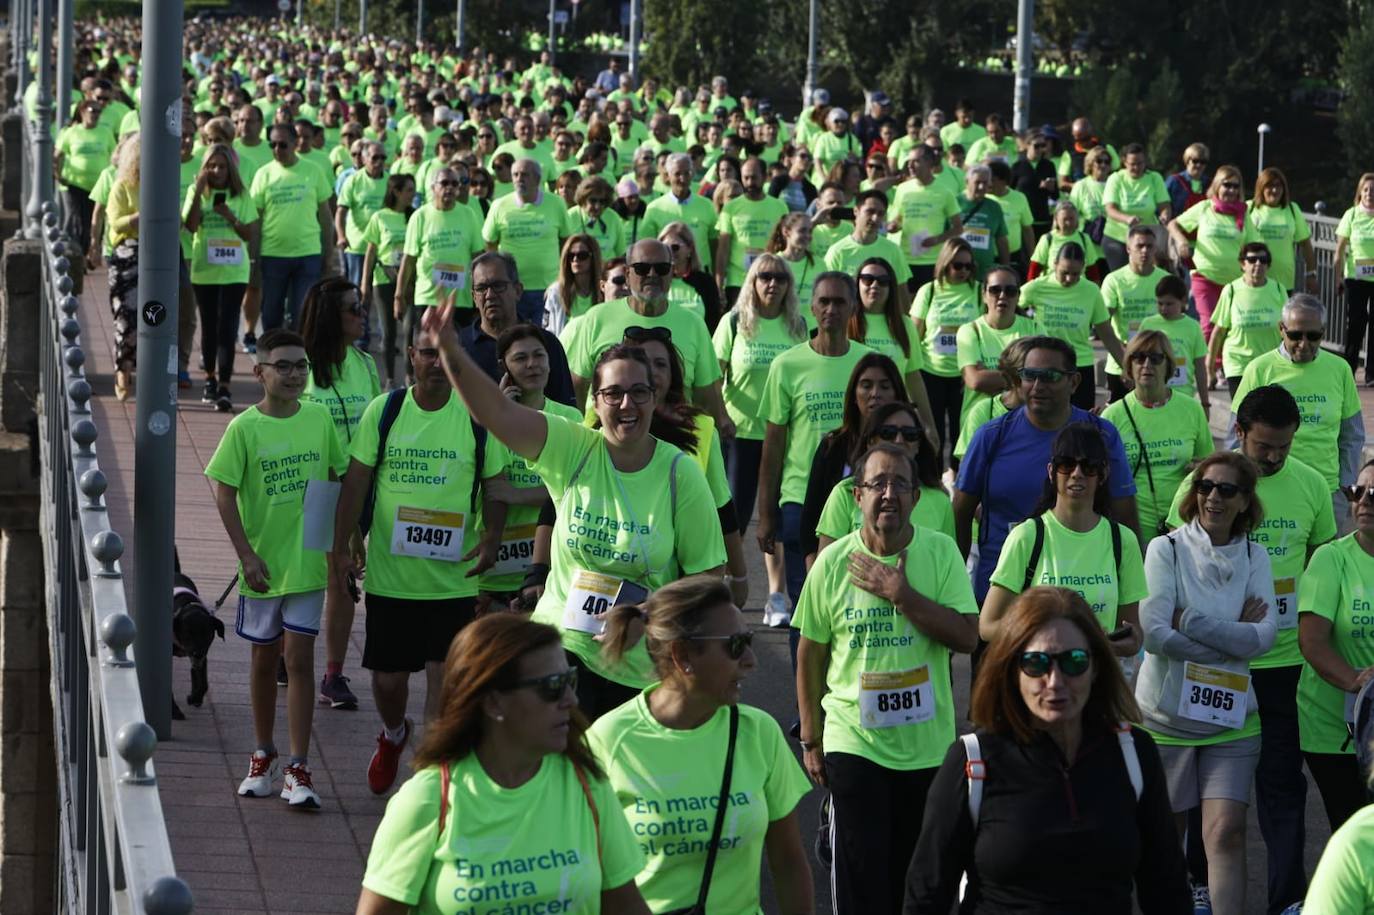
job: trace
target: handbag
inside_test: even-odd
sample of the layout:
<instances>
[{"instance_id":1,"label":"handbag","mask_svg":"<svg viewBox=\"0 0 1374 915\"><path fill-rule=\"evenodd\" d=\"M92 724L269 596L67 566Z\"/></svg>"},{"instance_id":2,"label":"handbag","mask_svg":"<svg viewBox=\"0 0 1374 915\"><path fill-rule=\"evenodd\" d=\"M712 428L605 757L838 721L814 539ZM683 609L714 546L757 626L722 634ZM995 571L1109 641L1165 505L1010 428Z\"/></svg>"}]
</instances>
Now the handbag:
<instances>
[{"instance_id":1,"label":"handbag","mask_svg":"<svg viewBox=\"0 0 1374 915\"><path fill-rule=\"evenodd\" d=\"M663 915L706 915L706 901L718 851L728 803L739 718L738 706L732 705L730 709L729 734L723 775L718 804L711 840L708 845L707 857L696 903L692 906L671 910Z\"/></svg>"}]
</instances>

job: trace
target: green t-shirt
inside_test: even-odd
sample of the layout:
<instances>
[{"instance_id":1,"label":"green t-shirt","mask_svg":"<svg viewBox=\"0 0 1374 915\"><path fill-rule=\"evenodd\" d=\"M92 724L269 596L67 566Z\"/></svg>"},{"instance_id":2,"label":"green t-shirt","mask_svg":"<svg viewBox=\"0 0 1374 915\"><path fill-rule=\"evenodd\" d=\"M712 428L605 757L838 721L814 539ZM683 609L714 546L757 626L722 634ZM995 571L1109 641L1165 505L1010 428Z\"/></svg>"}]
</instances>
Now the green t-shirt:
<instances>
[{"instance_id":1,"label":"green t-shirt","mask_svg":"<svg viewBox=\"0 0 1374 915\"><path fill-rule=\"evenodd\" d=\"M1002 209L1007 231L1009 253L1014 254L1022 250L1024 239L1022 230L1032 225L1033 219L1028 200L1022 192L1008 188L1007 193L999 196L988 192L988 197L998 202Z\"/></svg>"},{"instance_id":2,"label":"green t-shirt","mask_svg":"<svg viewBox=\"0 0 1374 915\"><path fill-rule=\"evenodd\" d=\"M1065 286L1052 274L1031 281L1022 288L1021 306L1033 310L1036 325L1040 333L1056 337L1069 343L1075 348L1078 368L1089 368L1095 363L1091 337L1093 328L1109 319L1100 288L1089 281L1081 279L1071 286Z\"/></svg>"},{"instance_id":3,"label":"green t-shirt","mask_svg":"<svg viewBox=\"0 0 1374 915\"><path fill-rule=\"evenodd\" d=\"M1298 600L1299 614L1314 613L1332 623L1330 643L1337 653L1357 671L1374 665L1374 615L1370 609L1374 596L1374 560L1359 544L1354 533L1317 549L1307 568ZM1347 694L1321 677L1309 662L1304 664L1298 687L1300 744L1304 752L1327 754L1354 754L1346 725Z\"/></svg>"},{"instance_id":4,"label":"green t-shirt","mask_svg":"<svg viewBox=\"0 0 1374 915\"><path fill-rule=\"evenodd\" d=\"M1242 273L1239 258L1241 249L1246 243L1263 240L1247 213L1243 214L1239 227L1235 216L1216 213L1211 199L1203 199L1176 217L1176 223L1183 230L1196 233L1196 239L1192 246L1195 270L1218 285L1225 285L1239 278Z\"/></svg>"},{"instance_id":5,"label":"green t-shirt","mask_svg":"<svg viewBox=\"0 0 1374 915\"><path fill-rule=\"evenodd\" d=\"M964 408L961 413L959 435L952 452L955 457L962 459L973 436L982 425L1005 414L1010 412L1003 401L1003 395L974 395L967 391L964 400Z\"/></svg>"},{"instance_id":6,"label":"green t-shirt","mask_svg":"<svg viewBox=\"0 0 1374 915\"><path fill-rule=\"evenodd\" d=\"M578 322L565 328L565 345L571 373L589 381L593 376L596 361L605 349L623 341L625 329L629 327L667 327L683 364L685 389L690 393L693 388L709 386L721 377L720 366L715 358L709 332L700 316L670 303L662 315L652 317L639 314L630 307L626 298L603 303L592 309Z\"/></svg>"},{"instance_id":7,"label":"green t-shirt","mask_svg":"<svg viewBox=\"0 0 1374 915\"><path fill-rule=\"evenodd\" d=\"M940 136L943 146L947 149L951 146L957 144L964 147L966 154L970 151L974 143L987 136L987 131L982 125L972 122L967 126L961 126L956 119L947 123L940 128ZM972 163L976 161L966 157L966 162Z\"/></svg>"},{"instance_id":8,"label":"green t-shirt","mask_svg":"<svg viewBox=\"0 0 1374 915\"><path fill-rule=\"evenodd\" d=\"M855 239L852 234L834 242L829 248L825 256L826 270L836 270L855 276L864 261L874 257L881 257L891 266L898 284L904 284L909 281L911 274L906 258L894 242L880 234L870 243L864 244Z\"/></svg>"},{"instance_id":9,"label":"green t-shirt","mask_svg":"<svg viewBox=\"0 0 1374 915\"><path fill-rule=\"evenodd\" d=\"M286 258L304 257L321 254L321 236L317 216L319 209L332 195L330 183L321 171L312 163L302 160L289 167L273 160L256 171L249 193L261 216L261 252L263 256Z\"/></svg>"},{"instance_id":10,"label":"green t-shirt","mask_svg":"<svg viewBox=\"0 0 1374 915\"><path fill-rule=\"evenodd\" d=\"M724 367L723 395L727 413L735 424L737 438L760 441L764 438L766 423L761 414L761 401L770 366L775 359L804 340L789 336L786 323L782 317L758 319L753 336L746 336L739 331L737 313L733 310L724 316L718 324L712 341L716 358Z\"/></svg>"},{"instance_id":11,"label":"green t-shirt","mask_svg":"<svg viewBox=\"0 0 1374 915\"><path fill-rule=\"evenodd\" d=\"M692 232L696 249L706 272L711 273L715 243L715 227L718 218L712 202L699 194L689 194L686 200L679 202L671 191L647 204L639 226L638 238L657 238L662 229L671 223L679 221L685 223Z\"/></svg>"},{"instance_id":12,"label":"green t-shirt","mask_svg":"<svg viewBox=\"0 0 1374 915\"><path fill-rule=\"evenodd\" d=\"M1312 362L1296 363L1276 349L1252 359L1231 402L1239 405L1253 388L1278 383L1295 396L1302 419L1290 453L1322 474L1327 482L1329 491L1334 492L1340 484L1338 446L1340 427L1344 420L1360 413L1361 405L1350 366L1340 357L1320 349Z\"/></svg>"},{"instance_id":13,"label":"green t-shirt","mask_svg":"<svg viewBox=\"0 0 1374 915\"><path fill-rule=\"evenodd\" d=\"M726 752L730 711L723 706L701 726L681 731L660 725L648 708L647 695L656 687L652 687L598 719L587 735L592 749L605 768L625 816L648 863L635 879L651 911L667 912L696 904L720 791L720 763ZM708 911L727 911L741 915L762 915L759 898L759 871L769 825L790 814L812 787L776 721L765 712L741 703L727 813L706 904Z\"/></svg>"},{"instance_id":14,"label":"green t-shirt","mask_svg":"<svg viewBox=\"0 0 1374 915\"><path fill-rule=\"evenodd\" d=\"M964 232L962 237L971 247L977 269L977 278L981 280L999 257L997 238L1007 238L1009 234L1008 222L998 201L988 195L976 201L969 200L966 196L961 195L957 198ZM1010 240L1008 246L1010 252Z\"/></svg>"},{"instance_id":15,"label":"green t-shirt","mask_svg":"<svg viewBox=\"0 0 1374 915\"><path fill-rule=\"evenodd\" d=\"M484 250L481 225L470 208L456 204L447 210L440 210L432 204L425 204L413 213L407 224L403 252L416 261L415 272L414 305L427 306L436 304L441 294L456 291L460 303L469 294L468 267L472 258Z\"/></svg>"},{"instance_id":16,"label":"green t-shirt","mask_svg":"<svg viewBox=\"0 0 1374 915\"><path fill-rule=\"evenodd\" d=\"M1264 545L1269 555L1278 607L1276 640L1271 650L1251 661L1251 667L1258 669L1303 664L1298 642L1297 614L1308 550L1333 538L1337 532L1331 495L1322 476L1303 462L1290 456L1276 474L1258 477L1256 493L1264 510L1264 519L1250 537L1252 541ZM1171 507L1168 522L1173 528L1182 526L1179 507L1191 488L1193 475L1189 473L1180 484Z\"/></svg>"},{"instance_id":17,"label":"green t-shirt","mask_svg":"<svg viewBox=\"0 0 1374 915\"><path fill-rule=\"evenodd\" d=\"M384 268L399 268L404 249L407 231L407 215L393 209L383 208L373 213L362 233L360 240L366 251L366 245L375 245L377 249L373 271L372 281L375 286L383 286L394 282Z\"/></svg>"},{"instance_id":18,"label":"green t-shirt","mask_svg":"<svg viewBox=\"0 0 1374 915\"><path fill-rule=\"evenodd\" d=\"M375 502L368 542L366 592L409 600L433 600L477 595L477 579L466 576L474 562L460 559L478 543L480 534L481 486L474 487L476 439L469 413L455 392L439 410L427 411L415 403L413 390L407 393L387 440L386 455L377 467L379 428L387 397L376 397L365 410L351 441L350 458L374 470ZM481 472L484 479L502 475L503 448L488 434Z\"/></svg>"},{"instance_id":19,"label":"green t-shirt","mask_svg":"<svg viewBox=\"0 0 1374 915\"><path fill-rule=\"evenodd\" d=\"M1165 334L1169 339L1175 362L1173 373L1167 384L1176 392L1192 398L1197 394L1195 371L1195 360L1206 356L1207 346L1197 319L1183 314L1169 320L1156 313L1148 316L1141 321L1140 330L1156 330Z\"/></svg>"},{"instance_id":20,"label":"green t-shirt","mask_svg":"<svg viewBox=\"0 0 1374 915\"><path fill-rule=\"evenodd\" d=\"M955 195L934 181L924 186L918 179L912 178L897 186L893 200L891 216L901 218L900 246L907 258L909 264L934 265L941 249L940 245L925 246L924 241L946 231L951 219L959 215L959 208Z\"/></svg>"},{"instance_id":21,"label":"green t-shirt","mask_svg":"<svg viewBox=\"0 0 1374 915\"><path fill-rule=\"evenodd\" d=\"M1085 255L1085 264L1091 266L1104 258L1101 249L1080 229L1069 235L1061 235L1054 229L1039 238L1030 257L1031 262L1039 265L1043 272L1049 272L1056 261L1060 250L1064 245L1073 242L1083 248Z\"/></svg>"},{"instance_id":22,"label":"green t-shirt","mask_svg":"<svg viewBox=\"0 0 1374 915\"><path fill-rule=\"evenodd\" d=\"M914 318L924 322L925 334L922 343L925 360L925 369L932 374L944 377L959 376L961 364L958 355L958 340L964 327L979 317L979 285L973 282L957 284L936 280L925 284L917 291L911 313Z\"/></svg>"},{"instance_id":23,"label":"green t-shirt","mask_svg":"<svg viewBox=\"0 0 1374 915\"><path fill-rule=\"evenodd\" d=\"M499 250L516 258L524 287L530 290L543 290L557 281L560 249L560 240L566 220L566 209L562 200L554 194L541 193L537 202L522 204L513 193L492 204L482 228L482 238L488 243L497 245Z\"/></svg>"},{"instance_id":24,"label":"green t-shirt","mask_svg":"<svg viewBox=\"0 0 1374 915\"><path fill-rule=\"evenodd\" d=\"M251 266L248 242L239 236L213 207L214 190L210 190L201 200L202 223L192 235L191 254L189 264L192 283L199 285L219 285L246 284L249 280ZM259 214L249 194L245 192L235 195L226 195L225 204L237 221L246 225L257 221ZM183 197L182 220L186 218L192 207L194 190L192 186Z\"/></svg>"},{"instance_id":25,"label":"green t-shirt","mask_svg":"<svg viewBox=\"0 0 1374 915\"><path fill-rule=\"evenodd\" d=\"M492 781L473 752L452 763L444 833L438 832L438 814L442 793L440 768L426 767L407 780L390 800L372 842L362 886L377 894L412 907L415 915L466 915L473 912L502 911L497 900L517 900L522 911L595 915L601 911L601 893L632 881L645 863L608 781L587 775L588 789L584 792L572 762L560 752L546 755L534 777L514 790Z\"/></svg>"},{"instance_id":26,"label":"green t-shirt","mask_svg":"<svg viewBox=\"0 0 1374 915\"><path fill-rule=\"evenodd\" d=\"M789 211L786 203L779 199L765 194L760 200L752 200L744 195L733 198L723 207L716 224L717 234L731 236L730 262L726 279L726 286L742 286L753 261L764 252L774 227Z\"/></svg>"},{"instance_id":27,"label":"green t-shirt","mask_svg":"<svg viewBox=\"0 0 1374 915\"><path fill-rule=\"evenodd\" d=\"M1135 390L1121 400L1108 404L1101 416L1116 427L1136 483L1139 529L1147 540L1155 535L1159 521L1164 518L1190 464L1212 453L1214 445L1206 413L1199 402L1175 391L1160 407L1146 407L1140 401ZM1148 456L1148 468L1142 452Z\"/></svg>"},{"instance_id":28,"label":"green t-shirt","mask_svg":"<svg viewBox=\"0 0 1374 915\"><path fill-rule=\"evenodd\" d=\"M271 150L266 140L261 140L256 146L250 146L236 138L232 144L234 150L238 155L238 168L241 180L246 187L251 187L257 171L273 161Z\"/></svg>"},{"instance_id":29,"label":"green t-shirt","mask_svg":"<svg viewBox=\"0 0 1374 915\"><path fill-rule=\"evenodd\" d=\"M818 537L822 535L838 540L862 527L862 512L854 497L854 478L850 476L844 478L833 488L822 509L815 532ZM911 519L913 526L940 532L953 539L955 530L951 498L942 488L921 486L920 495L912 512Z\"/></svg>"},{"instance_id":30,"label":"green t-shirt","mask_svg":"<svg viewBox=\"0 0 1374 915\"><path fill-rule=\"evenodd\" d=\"M849 555L857 552L895 567L899 556L877 556L863 544L861 532L853 532L821 551L804 583L792 624L806 638L829 648L825 679L823 744L827 753L852 753L890 770L907 771L938 767L955 735L955 711L950 679L950 650L918 629L890 602L854 586L848 568ZM952 538L916 526L907 548L906 577L911 587L927 599L965 615L975 616L978 612L964 563Z\"/></svg>"},{"instance_id":31,"label":"green t-shirt","mask_svg":"<svg viewBox=\"0 0 1374 915\"><path fill-rule=\"evenodd\" d=\"M1286 208L1258 205L1252 200L1248 206L1248 214L1263 241L1268 245L1272 260L1268 275L1286 290L1298 289L1295 267L1295 245L1310 239L1310 229L1298 205L1290 201Z\"/></svg>"},{"instance_id":32,"label":"green t-shirt","mask_svg":"<svg viewBox=\"0 0 1374 915\"><path fill-rule=\"evenodd\" d=\"M1374 915L1374 805L1368 805L1358 810L1333 833L1323 851L1309 885L1303 907L1305 915Z\"/></svg>"},{"instance_id":33,"label":"green t-shirt","mask_svg":"<svg viewBox=\"0 0 1374 915\"><path fill-rule=\"evenodd\" d=\"M1099 182L1091 177L1087 177L1075 183L1070 194L1070 199L1078 209L1081 223L1086 223L1105 215L1104 194L1107 182Z\"/></svg>"},{"instance_id":34,"label":"green t-shirt","mask_svg":"<svg viewBox=\"0 0 1374 915\"><path fill-rule=\"evenodd\" d=\"M854 228L852 221L842 220L832 226L821 223L813 227L811 251L814 256L823 261L830 248L842 239L852 235ZM809 299L802 301L804 311L809 305ZM828 268L817 266L822 270Z\"/></svg>"},{"instance_id":35,"label":"green t-shirt","mask_svg":"<svg viewBox=\"0 0 1374 915\"><path fill-rule=\"evenodd\" d=\"M846 354L838 356L824 356L816 352L809 342L796 345L776 358L769 368L760 403L760 414L766 422L785 427L787 431L779 503L803 504L814 457L824 434L838 427L843 421L844 393L855 364L867 353L874 352L869 347L851 342Z\"/></svg>"},{"instance_id":36,"label":"green t-shirt","mask_svg":"<svg viewBox=\"0 0 1374 915\"><path fill-rule=\"evenodd\" d=\"M1089 532L1076 532L1062 525L1051 510L1042 515L1045 531L1042 551L1032 578L1032 586L1060 586L1076 591L1087 601L1103 630L1109 632L1117 627L1119 606L1142 601L1149 594L1139 542L1130 528L1120 524L1121 560L1119 569L1114 561L1110 521L1102 517ZM1015 525L1009 533L989 582L1016 594L1021 593L1034 544L1035 527L1031 519Z\"/></svg>"},{"instance_id":37,"label":"green t-shirt","mask_svg":"<svg viewBox=\"0 0 1374 915\"><path fill-rule=\"evenodd\" d=\"M994 159L1000 159L1009 165L1016 160L1018 153L1015 137L1009 134L1005 135L1000 143L993 140L990 135L986 134L973 142L972 146L966 148L965 164L981 164Z\"/></svg>"},{"instance_id":38,"label":"green t-shirt","mask_svg":"<svg viewBox=\"0 0 1374 915\"><path fill-rule=\"evenodd\" d=\"M1273 278L1268 278L1263 286L1251 287L1242 278L1228 283L1222 290L1212 317L1212 325L1228 329L1222 349L1223 372L1228 377L1240 377L1248 363L1261 354L1275 350L1282 341L1279 325L1283 308L1287 299L1285 287Z\"/></svg>"},{"instance_id":39,"label":"green t-shirt","mask_svg":"<svg viewBox=\"0 0 1374 915\"><path fill-rule=\"evenodd\" d=\"M1107 204L1113 204L1126 215L1138 217L1143 225L1159 225L1158 207L1170 204L1170 198L1162 178L1157 171L1147 170L1137 180L1123 169L1112 173L1108 178L1102 192L1102 203L1104 211ZM1104 235L1125 245L1129 229L1126 224L1108 218L1105 223Z\"/></svg>"},{"instance_id":40,"label":"green t-shirt","mask_svg":"<svg viewBox=\"0 0 1374 915\"><path fill-rule=\"evenodd\" d=\"M959 327L956 337L956 361L959 374L968 366L976 366L984 370L996 370L1002 353L1011 342L1022 337L1034 335L1036 331L1034 323L1031 319L1017 314L1008 328L1000 330L991 327L985 314ZM963 427L970 411L981 401L987 400L995 396L981 393L966 387L963 394L960 417L961 433L959 438L963 439Z\"/></svg>"},{"instance_id":41,"label":"green t-shirt","mask_svg":"<svg viewBox=\"0 0 1374 915\"><path fill-rule=\"evenodd\" d=\"M783 255L779 255L787 264L792 274L801 313L809 329L815 329L815 320L811 305L816 277L827 269L824 263L823 254L817 254L813 245L813 249L796 262L790 261Z\"/></svg>"},{"instance_id":42,"label":"green t-shirt","mask_svg":"<svg viewBox=\"0 0 1374 915\"><path fill-rule=\"evenodd\" d=\"M1346 239L1349 244L1344 266L1344 277L1369 281L1374 279L1374 217L1357 207L1346 209L1336 229L1336 237Z\"/></svg>"},{"instance_id":43,"label":"green t-shirt","mask_svg":"<svg viewBox=\"0 0 1374 915\"><path fill-rule=\"evenodd\" d=\"M347 346L341 367L334 372L331 386L323 388L317 386L313 370L308 376L302 399L317 403L328 409L340 439L341 447L345 452L349 451L358 426L368 405L382 393L377 367L371 355L354 346Z\"/></svg>"},{"instance_id":44,"label":"green t-shirt","mask_svg":"<svg viewBox=\"0 0 1374 915\"><path fill-rule=\"evenodd\" d=\"M109 163L115 144L114 136L106 129L98 125L94 128L88 129L77 122L64 127L58 134L55 151L63 156L60 180L65 185L88 191L93 187L101 172Z\"/></svg>"},{"instance_id":45,"label":"green t-shirt","mask_svg":"<svg viewBox=\"0 0 1374 915\"><path fill-rule=\"evenodd\" d=\"M597 241L603 264L607 261L625 254L628 246L622 217L608 206L596 220L591 220L581 207L574 207L567 210L563 234L568 237L578 234L587 234Z\"/></svg>"},{"instance_id":46,"label":"green t-shirt","mask_svg":"<svg viewBox=\"0 0 1374 915\"><path fill-rule=\"evenodd\" d=\"M345 231L349 252L362 255L365 251L363 233L372 215L380 210L387 190L388 176L385 172L378 178L373 179L363 169L352 173L344 182L338 197L338 206L348 208L345 224Z\"/></svg>"},{"instance_id":47,"label":"green t-shirt","mask_svg":"<svg viewBox=\"0 0 1374 915\"><path fill-rule=\"evenodd\" d=\"M1168 272L1155 265L1145 276L1138 275L1128 264L1106 275L1101 286L1101 294L1113 328L1123 347L1139 332L1145 319L1158 314L1155 290L1158 283ZM1106 358L1106 373L1118 376L1122 375L1122 367L1109 352Z\"/></svg>"},{"instance_id":48,"label":"green t-shirt","mask_svg":"<svg viewBox=\"0 0 1374 915\"><path fill-rule=\"evenodd\" d=\"M838 136L828 129L809 140L807 144L815 159L815 169L822 181L835 164L849 157L859 158L863 153L861 144L853 134L848 132Z\"/></svg>"},{"instance_id":49,"label":"green t-shirt","mask_svg":"<svg viewBox=\"0 0 1374 915\"><path fill-rule=\"evenodd\" d=\"M259 593L248 587L240 563L238 569L241 594L251 598L275 597L324 589L327 578L326 552L304 549L304 502L308 484L329 480L331 472L341 477L347 463L327 411L312 403L301 403L298 412L287 418L271 418L252 405L231 420L205 470L206 477L237 489L236 502L249 544L268 567L268 590Z\"/></svg>"},{"instance_id":50,"label":"green t-shirt","mask_svg":"<svg viewBox=\"0 0 1374 915\"><path fill-rule=\"evenodd\" d=\"M899 314L897 319L905 325L908 342L907 350L903 351L899 340L892 334L885 315L881 313L866 313L864 345L889 357L896 365L904 377L909 376L927 368L920 339L914 324L906 314Z\"/></svg>"},{"instance_id":51,"label":"green t-shirt","mask_svg":"<svg viewBox=\"0 0 1374 915\"><path fill-rule=\"evenodd\" d=\"M696 460L664 442L658 442L649 464L635 472L621 472L614 467L601 432L557 416L548 416L546 443L533 465L558 509L552 541L551 571L532 619L560 628L565 649L577 655L592 672L620 684L640 689L657 679L641 639L617 665L602 659L599 644L587 630L596 626L576 598L585 591L586 572L635 583L651 591L687 575L704 572L725 564L725 549L710 488ZM670 480L676 478L676 506ZM607 595L606 605L614 604L614 593Z\"/></svg>"}]
</instances>

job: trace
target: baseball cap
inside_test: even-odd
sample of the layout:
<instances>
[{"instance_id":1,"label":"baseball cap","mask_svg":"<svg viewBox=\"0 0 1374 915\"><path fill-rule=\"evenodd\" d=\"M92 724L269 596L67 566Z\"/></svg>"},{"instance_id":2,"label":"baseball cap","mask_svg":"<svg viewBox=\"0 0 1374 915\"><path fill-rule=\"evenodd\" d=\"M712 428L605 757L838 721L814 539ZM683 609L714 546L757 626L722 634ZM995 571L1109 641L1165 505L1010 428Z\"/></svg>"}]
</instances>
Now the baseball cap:
<instances>
[{"instance_id":1,"label":"baseball cap","mask_svg":"<svg viewBox=\"0 0 1374 915\"><path fill-rule=\"evenodd\" d=\"M822 106L828 106L830 103L830 94L826 89L818 88L813 91L812 96L813 105Z\"/></svg>"},{"instance_id":2,"label":"baseball cap","mask_svg":"<svg viewBox=\"0 0 1374 915\"><path fill-rule=\"evenodd\" d=\"M892 103L889 97L883 90L875 90L870 96L870 103L882 106L887 106Z\"/></svg>"}]
</instances>

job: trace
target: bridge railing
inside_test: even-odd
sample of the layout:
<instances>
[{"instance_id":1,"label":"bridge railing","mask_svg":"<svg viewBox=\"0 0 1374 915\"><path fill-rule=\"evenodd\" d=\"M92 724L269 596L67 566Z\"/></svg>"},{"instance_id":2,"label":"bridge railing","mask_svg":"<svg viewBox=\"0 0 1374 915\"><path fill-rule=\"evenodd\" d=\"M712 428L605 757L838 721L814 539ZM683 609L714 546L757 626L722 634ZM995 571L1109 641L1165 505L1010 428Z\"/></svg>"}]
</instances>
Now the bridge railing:
<instances>
[{"instance_id":1,"label":"bridge railing","mask_svg":"<svg viewBox=\"0 0 1374 915\"><path fill-rule=\"evenodd\" d=\"M1344 350L1346 339L1347 304L1343 295L1337 294L1337 285L1341 277L1341 270L1335 262L1335 254L1337 242L1335 232L1340 220L1326 215L1326 206L1318 202L1315 213L1303 212L1309 228L1312 244L1316 254L1319 289L1317 295L1327 306L1327 328L1324 344L1327 348L1340 352Z\"/></svg>"}]
</instances>

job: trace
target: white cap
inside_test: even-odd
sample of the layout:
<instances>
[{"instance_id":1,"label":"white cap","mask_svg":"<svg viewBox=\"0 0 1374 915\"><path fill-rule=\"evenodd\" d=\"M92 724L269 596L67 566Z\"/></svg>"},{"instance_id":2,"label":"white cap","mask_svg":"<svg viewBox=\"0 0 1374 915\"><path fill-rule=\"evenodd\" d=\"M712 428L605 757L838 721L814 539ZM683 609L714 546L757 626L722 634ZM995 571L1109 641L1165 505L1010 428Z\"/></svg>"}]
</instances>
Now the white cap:
<instances>
[{"instance_id":1,"label":"white cap","mask_svg":"<svg viewBox=\"0 0 1374 915\"><path fill-rule=\"evenodd\" d=\"M826 106L830 104L830 95L827 89L821 88L816 88L812 94L812 101L813 105L822 106Z\"/></svg>"}]
</instances>

